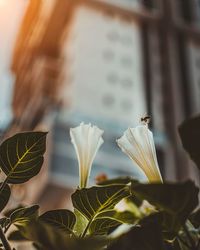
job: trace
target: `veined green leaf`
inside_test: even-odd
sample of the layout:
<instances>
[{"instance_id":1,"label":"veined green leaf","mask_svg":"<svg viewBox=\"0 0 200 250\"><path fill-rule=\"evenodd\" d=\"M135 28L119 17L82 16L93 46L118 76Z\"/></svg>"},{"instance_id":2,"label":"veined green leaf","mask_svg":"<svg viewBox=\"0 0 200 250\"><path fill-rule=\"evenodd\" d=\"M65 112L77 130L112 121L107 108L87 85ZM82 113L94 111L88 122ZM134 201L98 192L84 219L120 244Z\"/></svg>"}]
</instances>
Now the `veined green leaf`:
<instances>
[{"instance_id":1,"label":"veined green leaf","mask_svg":"<svg viewBox=\"0 0 200 250\"><path fill-rule=\"evenodd\" d=\"M42 166L43 162L43 155L46 149L46 137L47 133L41 132L27 132L25 133L19 133L14 136L7 139L1 144L0 149L0 166L3 171L7 176L7 183L16 184L24 183L34 176L38 174Z\"/></svg>"},{"instance_id":2,"label":"veined green leaf","mask_svg":"<svg viewBox=\"0 0 200 250\"><path fill-rule=\"evenodd\" d=\"M38 211L39 207L38 205L34 205L30 207L16 209L15 212L14 210L10 216L10 223L13 224L22 226L25 225L31 221L36 219L38 215Z\"/></svg>"},{"instance_id":3,"label":"veined green leaf","mask_svg":"<svg viewBox=\"0 0 200 250\"><path fill-rule=\"evenodd\" d=\"M110 231L115 228L122 224L122 223L116 220L109 218L104 219L94 220L91 224L89 229L90 233L90 234L95 235L105 235L109 233L109 231Z\"/></svg>"},{"instance_id":4,"label":"veined green leaf","mask_svg":"<svg viewBox=\"0 0 200 250\"><path fill-rule=\"evenodd\" d=\"M91 234L95 234L97 235L102 234L106 234L112 229L120 225L121 224L134 224L137 220L137 219L132 213L127 211L123 212L118 212L115 210L108 210L98 214L98 216L96 216L94 221L91 224L89 230Z\"/></svg>"},{"instance_id":5,"label":"veined green leaf","mask_svg":"<svg viewBox=\"0 0 200 250\"><path fill-rule=\"evenodd\" d=\"M114 208L115 205L122 199L129 196L130 195L129 188L127 185L123 185L117 184L119 185L104 186L85 188L78 190L73 194L72 195L72 200L74 207L75 208L81 213L89 220L93 219L96 216L101 212L107 210Z\"/></svg>"},{"instance_id":6,"label":"veined green leaf","mask_svg":"<svg viewBox=\"0 0 200 250\"><path fill-rule=\"evenodd\" d=\"M134 224L137 219L138 221L138 218L134 216L134 214L128 211L126 211L120 212L113 209L109 210L107 210L100 213L95 217L95 220L107 219L110 218L119 222L119 223Z\"/></svg>"},{"instance_id":7,"label":"veined green leaf","mask_svg":"<svg viewBox=\"0 0 200 250\"><path fill-rule=\"evenodd\" d=\"M6 184L1 191L0 196L0 212L4 209L8 202L11 194L11 191L9 185ZM0 183L0 187L2 184L3 183Z\"/></svg>"},{"instance_id":8,"label":"veined green leaf","mask_svg":"<svg viewBox=\"0 0 200 250\"><path fill-rule=\"evenodd\" d=\"M76 218L73 212L70 211L65 209L60 209L58 210L48 211L39 217L39 220L50 225L67 233L71 233L75 224L76 220Z\"/></svg>"},{"instance_id":9,"label":"veined green leaf","mask_svg":"<svg viewBox=\"0 0 200 250\"><path fill-rule=\"evenodd\" d=\"M92 222L94 221L97 216L101 214L101 212L109 210L114 208L117 203L124 198L129 196L130 195L130 191L128 186L126 185L119 184L117 185L99 186L86 189L86 188L78 190L72 195L72 201L75 209L81 214L88 220L88 222L82 234L82 238L83 237L88 233Z\"/></svg>"}]
</instances>

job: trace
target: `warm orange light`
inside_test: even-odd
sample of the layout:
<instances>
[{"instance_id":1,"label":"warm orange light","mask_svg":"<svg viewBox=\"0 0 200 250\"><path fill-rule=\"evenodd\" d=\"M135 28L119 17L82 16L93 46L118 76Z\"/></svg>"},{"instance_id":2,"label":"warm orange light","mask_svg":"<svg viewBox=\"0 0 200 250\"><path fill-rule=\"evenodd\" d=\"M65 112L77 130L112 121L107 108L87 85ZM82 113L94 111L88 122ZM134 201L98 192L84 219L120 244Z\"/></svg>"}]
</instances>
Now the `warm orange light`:
<instances>
[{"instance_id":1,"label":"warm orange light","mask_svg":"<svg viewBox=\"0 0 200 250\"><path fill-rule=\"evenodd\" d=\"M5 5L7 0L0 0L0 7Z\"/></svg>"}]
</instances>

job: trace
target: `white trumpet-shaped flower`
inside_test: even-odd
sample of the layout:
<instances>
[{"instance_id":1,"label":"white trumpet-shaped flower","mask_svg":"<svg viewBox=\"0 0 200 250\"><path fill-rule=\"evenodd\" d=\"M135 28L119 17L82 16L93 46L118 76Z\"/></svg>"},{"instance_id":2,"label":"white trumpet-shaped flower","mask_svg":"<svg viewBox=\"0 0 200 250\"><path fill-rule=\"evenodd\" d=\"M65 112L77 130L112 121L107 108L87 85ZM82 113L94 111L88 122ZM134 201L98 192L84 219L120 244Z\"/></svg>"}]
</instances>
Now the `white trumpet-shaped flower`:
<instances>
[{"instance_id":1,"label":"white trumpet-shaped flower","mask_svg":"<svg viewBox=\"0 0 200 250\"><path fill-rule=\"evenodd\" d=\"M103 132L104 131L99 129L99 128L95 126L91 126L91 124L87 124L81 123L78 127L70 129L70 134L71 140L74 146L78 160L79 166L79 168L80 188L83 188L87 186L88 179L90 174L92 164L96 154L100 146L102 145L103 141L102 136Z\"/></svg>"},{"instance_id":2,"label":"white trumpet-shaped flower","mask_svg":"<svg viewBox=\"0 0 200 250\"><path fill-rule=\"evenodd\" d=\"M148 129L148 124L145 124L138 126L135 128L129 128L125 131L123 136L119 139L118 138L117 142L119 146L125 154L127 154L132 161L144 172L150 182L162 182L162 178L160 172L157 159L154 141L152 132Z\"/></svg>"}]
</instances>

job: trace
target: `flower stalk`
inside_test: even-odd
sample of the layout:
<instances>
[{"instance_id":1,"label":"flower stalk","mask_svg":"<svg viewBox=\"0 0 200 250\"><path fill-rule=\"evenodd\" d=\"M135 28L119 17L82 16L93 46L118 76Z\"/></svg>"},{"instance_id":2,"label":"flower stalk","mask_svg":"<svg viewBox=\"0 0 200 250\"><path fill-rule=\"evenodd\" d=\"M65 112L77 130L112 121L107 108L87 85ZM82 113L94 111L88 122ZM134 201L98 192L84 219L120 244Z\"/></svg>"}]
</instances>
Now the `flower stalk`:
<instances>
[{"instance_id":1,"label":"flower stalk","mask_svg":"<svg viewBox=\"0 0 200 250\"><path fill-rule=\"evenodd\" d=\"M1 226L0 227L0 238L3 245L5 249L6 250L12 250L11 247L8 242L3 232L3 230Z\"/></svg>"}]
</instances>

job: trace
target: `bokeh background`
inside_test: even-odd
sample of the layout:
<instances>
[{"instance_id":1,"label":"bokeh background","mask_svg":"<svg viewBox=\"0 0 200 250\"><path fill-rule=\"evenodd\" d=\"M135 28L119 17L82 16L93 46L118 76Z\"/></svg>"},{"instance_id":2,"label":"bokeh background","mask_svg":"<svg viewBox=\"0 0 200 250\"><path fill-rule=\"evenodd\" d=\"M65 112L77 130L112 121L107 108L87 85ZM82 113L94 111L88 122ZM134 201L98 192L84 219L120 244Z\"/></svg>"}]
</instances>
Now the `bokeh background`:
<instances>
[{"instance_id":1,"label":"bokeh background","mask_svg":"<svg viewBox=\"0 0 200 250\"><path fill-rule=\"evenodd\" d=\"M146 113L151 116L150 126L154 134L160 168L164 179L172 181L178 180L193 179L199 184L200 176L182 148L177 131L177 127L184 119L197 115L200 111L200 0L0 0L0 121L1 141L7 137L17 132L33 130L40 130L49 131L48 138L48 145L45 163L40 175L22 186L13 189L12 205L23 202L27 204L39 202L43 211L51 209L71 206L69 196L78 185L78 165L74 150L69 137L69 128L78 126L81 121L93 123L105 130L104 137L104 143L95 160L90 180L91 184L95 184L95 176L104 173L109 177L123 176L130 175L136 178L144 179L143 174L135 169L132 162L124 155L116 145L116 138L120 137L126 128L138 125L141 117Z\"/></svg>"}]
</instances>

